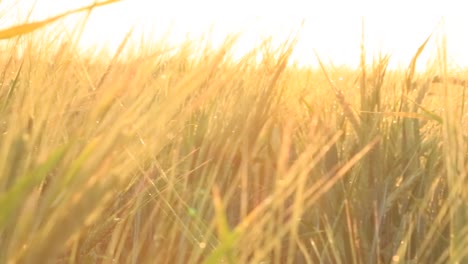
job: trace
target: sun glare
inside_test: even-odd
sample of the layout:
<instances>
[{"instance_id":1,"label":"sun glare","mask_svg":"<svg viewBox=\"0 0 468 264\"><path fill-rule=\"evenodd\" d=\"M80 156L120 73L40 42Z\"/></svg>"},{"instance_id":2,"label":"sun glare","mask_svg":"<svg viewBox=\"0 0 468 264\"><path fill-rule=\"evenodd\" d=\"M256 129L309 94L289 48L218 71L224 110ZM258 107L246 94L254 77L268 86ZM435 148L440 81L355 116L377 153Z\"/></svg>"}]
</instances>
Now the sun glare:
<instances>
[{"instance_id":1,"label":"sun glare","mask_svg":"<svg viewBox=\"0 0 468 264\"><path fill-rule=\"evenodd\" d=\"M394 67L407 65L418 48L431 33L435 32L439 36L447 34L449 62L458 67L466 67L468 59L468 34L463 25L468 25L468 17L462 13L462 1L445 1L443 5L435 1L374 1L364 0L346 1L342 0L324 1L307 1L303 0L285 1L250 1L246 0L230 1L200 0L196 1L182 0L169 1L123 0L124 1L94 10L87 23L86 29L80 39L82 49L100 45L111 51L116 49L129 31L133 29L133 41L141 41L141 36L154 41L163 38L172 44L180 43L188 38L196 38L210 32L210 39L214 46L219 45L228 34L241 32L242 36L237 45L236 54L240 56L251 49L265 37L271 36L277 45L286 40L292 32L299 32L299 40L292 58L298 63L304 65L316 65L315 50L323 60L338 65L357 66L359 62L362 24L364 18L365 43L369 59L381 53L392 55L390 66ZM12 5L23 14L27 14L35 2L31 19L39 19L94 2L87 0L62 1L58 0L19 1L11 0L1 2L2 15L8 13L4 10ZM421 57L427 61L436 55L436 37L431 46ZM69 19L60 23L68 30L72 30L79 19Z\"/></svg>"}]
</instances>

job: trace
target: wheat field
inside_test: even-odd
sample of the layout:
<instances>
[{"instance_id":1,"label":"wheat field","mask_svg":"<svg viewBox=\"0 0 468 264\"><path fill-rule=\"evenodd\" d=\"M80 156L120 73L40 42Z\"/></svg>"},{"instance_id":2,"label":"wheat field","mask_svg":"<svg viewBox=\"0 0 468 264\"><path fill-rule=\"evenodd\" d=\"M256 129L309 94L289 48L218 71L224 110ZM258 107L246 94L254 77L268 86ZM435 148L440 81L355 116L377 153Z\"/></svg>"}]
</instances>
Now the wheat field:
<instances>
[{"instance_id":1,"label":"wheat field","mask_svg":"<svg viewBox=\"0 0 468 264\"><path fill-rule=\"evenodd\" d=\"M66 42L57 43L52 35L41 34L41 30L67 15L96 8L97 4L41 22L24 24L0 31L0 237L0 263L468 263L468 183L466 89L463 74L449 71L443 44L438 49L439 56L424 74L416 71L418 57L430 39L422 40L407 68L396 70L387 69L390 56L382 56L366 63L364 45L361 65L358 69L322 67L316 69L301 67L287 62L295 44L294 39L286 40L279 49L273 49L266 41L239 60L232 60L232 49L236 44L236 36L228 37L222 47L215 49L196 42L187 42L170 50L162 43L140 47L124 54L123 49L133 50L124 41L117 53L109 57L79 52L73 40L80 37L78 31Z\"/></svg>"}]
</instances>

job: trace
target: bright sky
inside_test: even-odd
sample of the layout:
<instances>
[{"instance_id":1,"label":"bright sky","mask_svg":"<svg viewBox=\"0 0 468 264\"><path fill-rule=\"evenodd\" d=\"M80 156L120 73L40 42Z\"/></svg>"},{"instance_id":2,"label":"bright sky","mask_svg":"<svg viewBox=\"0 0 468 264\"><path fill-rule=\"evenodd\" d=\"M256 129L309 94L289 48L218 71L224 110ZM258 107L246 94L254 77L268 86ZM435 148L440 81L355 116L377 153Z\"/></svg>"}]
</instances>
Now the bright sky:
<instances>
[{"instance_id":1,"label":"bright sky","mask_svg":"<svg viewBox=\"0 0 468 264\"><path fill-rule=\"evenodd\" d=\"M115 49L131 27L135 26L135 37L145 33L147 37L158 39L171 28L171 34L168 40L175 44L183 40L188 34L193 37L205 34L211 29L214 44L220 43L226 34L239 31L244 32L237 49L239 53L247 51L264 36L271 35L277 43L284 41L292 30L298 30L303 20L299 42L295 50L294 59L303 65L316 65L317 61L314 54L315 49L324 61L331 61L335 65L344 65L357 66L359 62L361 31L361 18L365 19L366 46L371 56L381 51L391 54L391 66L401 65L406 67L419 46L435 30L440 33L444 28L447 33L449 60L455 67L468 67L468 17L463 0L434 1L430 0L395 0L391 1L373 0L240 0L164 0L124 0L119 3L97 9L93 13L81 41L83 47L106 44L110 49ZM37 0L34 17L42 18L93 2L89 0ZM10 2L19 2L23 9L29 9L33 0L3 0L0 5L0 15ZM436 54L435 39L422 56L426 60ZM437 27L443 17L445 27Z\"/></svg>"}]
</instances>

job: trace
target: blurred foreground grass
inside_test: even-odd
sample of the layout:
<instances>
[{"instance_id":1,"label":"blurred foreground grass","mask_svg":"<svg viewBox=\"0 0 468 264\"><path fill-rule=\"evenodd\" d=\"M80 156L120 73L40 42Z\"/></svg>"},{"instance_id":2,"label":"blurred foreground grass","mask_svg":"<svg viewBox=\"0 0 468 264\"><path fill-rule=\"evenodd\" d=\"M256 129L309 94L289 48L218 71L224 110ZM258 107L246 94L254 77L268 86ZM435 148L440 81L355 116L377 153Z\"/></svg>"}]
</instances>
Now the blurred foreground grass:
<instances>
[{"instance_id":1,"label":"blurred foreground grass","mask_svg":"<svg viewBox=\"0 0 468 264\"><path fill-rule=\"evenodd\" d=\"M295 42L286 42L280 50L270 50L267 42L236 62L230 61L230 50L236 38L229 38L221 48L204 50L200 43L188 42L168 53L164 46L148 46L135 55L122 59L118 54L109 61L79 55L72 42L63 44L57 52L51 45L32 45L33 39L26 36L3 43L0 60L0 263L378 263L463 263L468 257L467 129L465 85L450 81L442 45L439 59L426 74L414 74L415 63L399 71L387 71L388 57L382 57L367 65L363 59L360 69L314 70L296 67L287 63ZM195 52L203 54L202 60L189 56ZM262 61L258 63L257 54L262 54ZM440 77L433 83L436 72Z\"/></svg>"}]
</instances>

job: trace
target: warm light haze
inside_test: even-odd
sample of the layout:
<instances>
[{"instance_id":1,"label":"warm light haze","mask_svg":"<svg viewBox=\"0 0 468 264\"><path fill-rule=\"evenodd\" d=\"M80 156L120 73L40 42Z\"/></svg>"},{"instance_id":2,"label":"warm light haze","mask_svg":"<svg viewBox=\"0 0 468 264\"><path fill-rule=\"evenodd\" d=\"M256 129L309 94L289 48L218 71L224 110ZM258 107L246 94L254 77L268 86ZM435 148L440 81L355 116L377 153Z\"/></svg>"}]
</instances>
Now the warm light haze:
<instances>
[{"instance_id":1,"label":"warm light haze","mask_svg":"<svg viewBox=\"0 0 468 264\"><path fill-rule=\"evenodd\" d=\"M0 263L132 263L209 264L230 263L307 264L322 263L468 263L468 18L465 1L401 0L235 0L0 0Z\"/></svg>"},{"instance_id":2,"label":"warm light haze","mask_svg":"<svg viewBox=\"0 0 468 264\"><path fill-rule=\"evenodd\" d=\"M468 17L463 14L463 1L367 1L363 0L355 1L306 1L302 0L286 1L225 1L203 0L195 1L179 0L173 1L125 0L110 6L94 10L84 34L80 39L82 47L105 46L110 50L115 49L130 29L134 28L133 36L135 41L140 41L143 33L146 39L156 40L165 36L169 42L178 43L189 37L194 38L211 32L212 41L215 45L221 42L228 33L243 32L243 36L236 47L239 55L249 50L265 36L272 36L275 42L280 43L285 40L291 32L297 32L300 28L299 41L292 59L303 65L316 65L314 50L325 60L337 65L357 66L359 61L362 17L365 22L365 42L369 59L381 52L391 54L390 66L407 66L411 57L422 42L433 32L440 37L446 32L449 63L454 67L466 68L468 60L468 33L464 25L468 25ZM15 8L25 15L31 8L32 2L36 2L32 18L44 18L71 8L80 6L94 2L81 0L67 1L50 0L28 1L14 1ZM434 38L428 50L422 56L422 62L435 57L437 39ZM61 24L70 30L75 20L69 19ZM3 1L1 5L3 10L10 7L9 1Z\"/></svg>"}]
</instances>

